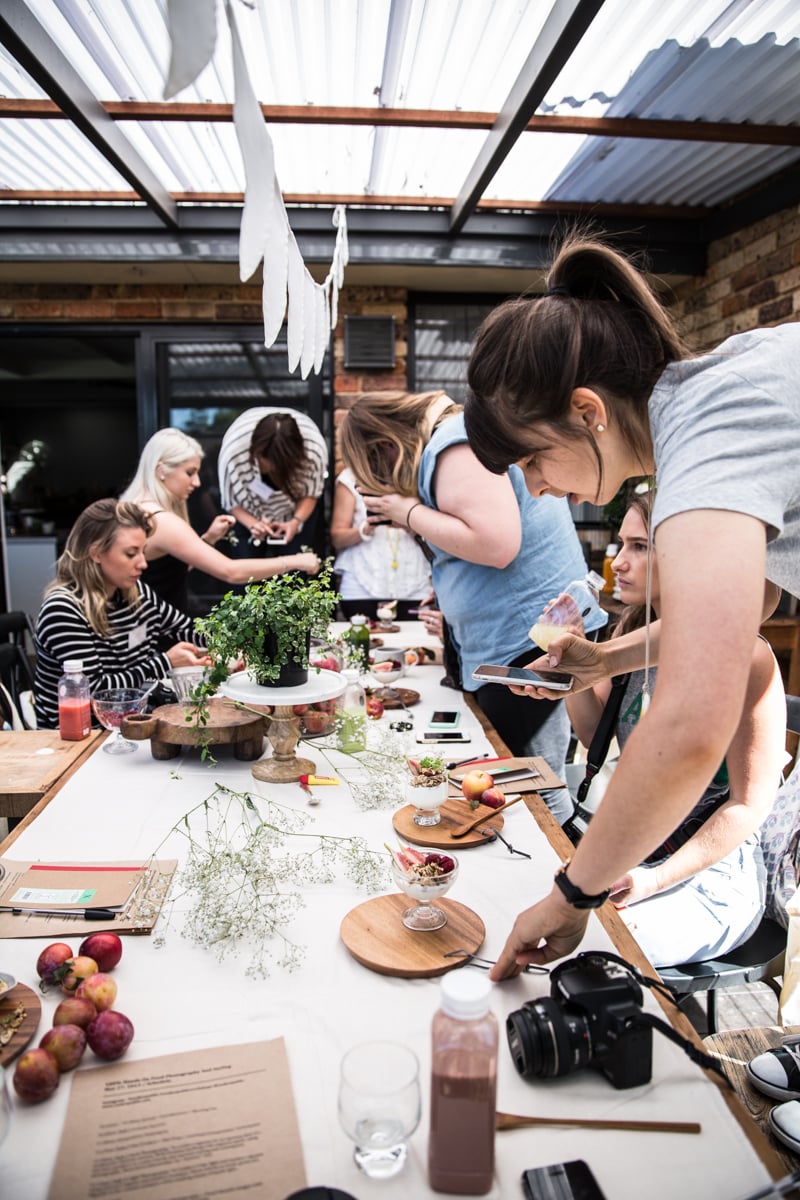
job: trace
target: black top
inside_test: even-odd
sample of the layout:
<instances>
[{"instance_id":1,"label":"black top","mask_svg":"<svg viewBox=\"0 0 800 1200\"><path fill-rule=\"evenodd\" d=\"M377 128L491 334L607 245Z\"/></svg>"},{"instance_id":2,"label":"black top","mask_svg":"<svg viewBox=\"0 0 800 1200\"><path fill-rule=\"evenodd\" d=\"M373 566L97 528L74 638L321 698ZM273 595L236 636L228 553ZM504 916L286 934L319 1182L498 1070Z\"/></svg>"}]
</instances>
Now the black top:
<instances>
[{"instance_id":1,"label":"black top","mask_svg":"<svg viewBox=\"0 0 800 1200\"><path fill-rule=\"evenodd\" d=\"M187 564L171 555L165 555L149 562L142 578L158 595L179 610L186 612L188 608L187 576L189 568Z\"/></svg>"}]
</instances>

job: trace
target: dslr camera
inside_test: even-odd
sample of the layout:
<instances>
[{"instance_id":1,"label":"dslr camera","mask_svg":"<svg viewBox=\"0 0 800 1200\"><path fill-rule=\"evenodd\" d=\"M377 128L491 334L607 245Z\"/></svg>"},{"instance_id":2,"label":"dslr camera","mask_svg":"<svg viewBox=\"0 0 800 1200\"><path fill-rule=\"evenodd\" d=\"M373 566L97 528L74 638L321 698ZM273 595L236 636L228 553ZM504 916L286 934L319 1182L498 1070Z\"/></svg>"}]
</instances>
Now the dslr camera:
<instances>
[{"instance_id":1,"label":"dslr camera","mask_svg":"<svg viewBox=\"0 0 800 1200\"><path fill-rule=\"evenodd\" d=\"M610 961L601 953L586 952L562 963L551 972L551 996L528 1001L518 1010L509 1014L506 1021L508 1043L516 1069L523 1078L561 1076L583 1067L591 1067L601 1071L614 1087L621 1089L642 1085L650 1081L652 1066L652 1027L642 1015L642 989L627 969Z\"/></svg>"}]
</instances>

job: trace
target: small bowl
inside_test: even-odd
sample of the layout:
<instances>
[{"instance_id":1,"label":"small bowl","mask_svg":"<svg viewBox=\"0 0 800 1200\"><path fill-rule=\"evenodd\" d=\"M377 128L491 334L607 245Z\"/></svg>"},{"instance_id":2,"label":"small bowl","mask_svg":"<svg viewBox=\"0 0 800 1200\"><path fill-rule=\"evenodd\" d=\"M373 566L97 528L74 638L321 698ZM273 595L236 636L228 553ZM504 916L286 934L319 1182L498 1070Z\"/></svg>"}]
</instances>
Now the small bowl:
<instances>
[{"instance_id":1,"label":"small bowl","mask_svg":"<svg viewBox=\"0 0 800 1200\"><path fill-rule=\"evenodd\" d=\"M0 972L0 999L17 986L17 980L13 975L4 972Z\"/></svg>"},{"instance_id":2,"label":"small bowl","mask_svg":"<svg viewBox=\"0 0 800 1200\"><path fill-rule=\"evenodd\" d=\"M193 702L192 694L196 687L207 678L209 669L205 667L188 666L181 668L174 668L169 671L170 679L179 703L184 704L189 704Z\"/></svg>"}]
</instances>

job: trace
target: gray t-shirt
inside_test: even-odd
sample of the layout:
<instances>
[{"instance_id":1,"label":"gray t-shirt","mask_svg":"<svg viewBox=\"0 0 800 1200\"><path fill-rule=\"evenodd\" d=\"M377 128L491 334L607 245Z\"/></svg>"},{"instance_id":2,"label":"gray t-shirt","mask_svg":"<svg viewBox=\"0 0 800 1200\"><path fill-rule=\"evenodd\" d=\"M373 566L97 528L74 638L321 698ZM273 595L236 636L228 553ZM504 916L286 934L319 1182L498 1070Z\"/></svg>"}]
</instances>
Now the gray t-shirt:
<instances>
[{"instance_id":1,"label":"gray t-shirt","mask_svg":"<svg viewBox=\"0 0 800 1200\"><path fill-rule=\"evenodd\" d=\"M658 481L653 517L653 528L672 515L694 509L722 509L752 515L764 523L767 530L767 578L794 595L800 595L800 324L792 323L730 337L708 355L668 366L648 401Z\"/></svg>"}]
</instances>

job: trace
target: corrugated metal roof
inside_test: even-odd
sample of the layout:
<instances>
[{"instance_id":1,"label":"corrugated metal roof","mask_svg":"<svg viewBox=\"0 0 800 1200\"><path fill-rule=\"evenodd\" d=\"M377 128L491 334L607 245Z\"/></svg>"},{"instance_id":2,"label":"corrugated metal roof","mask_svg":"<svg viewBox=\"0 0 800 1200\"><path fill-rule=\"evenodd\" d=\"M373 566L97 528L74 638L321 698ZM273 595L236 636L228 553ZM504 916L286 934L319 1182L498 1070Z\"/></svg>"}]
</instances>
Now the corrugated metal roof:
<instances>
[{"instance_id":1,"label":"corrugated metal roof","mask_svg":"<svg viewBox=\"0 0 800 1200\"><path fill-rule=\"evenodd\" d=\"M499 111L552 6L536 0L234 0L254 88L261 103ZM608 0L550 89L539 112L786 124L800 121L797 81L800 65L800 5L794 0ZM546 198L633 203L715 204L800 158L794 148L585 137L577 134L524 133L485 190L485 198L524 201ZM416 129L272 124L270 128L280 184L285 193L449 197L457 194L487 135L482 130ZM169 53L164 0L26 0L99 100L161 100ZM68 120L0 119L0 189L127 190L129 185ZM229 123L123 122L123 133L170 192L242 192L245 184L238 144ZM229 32L219 5L217 48L211 63L177 101L232 103L233 94ZM0 47L0 92L7 97L44 97L35 82Z\"/></svg>"}]
</instances>

